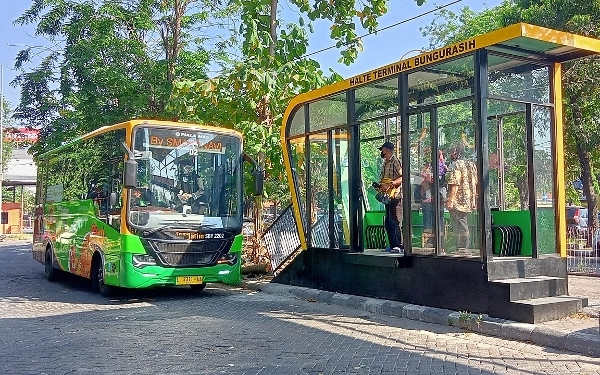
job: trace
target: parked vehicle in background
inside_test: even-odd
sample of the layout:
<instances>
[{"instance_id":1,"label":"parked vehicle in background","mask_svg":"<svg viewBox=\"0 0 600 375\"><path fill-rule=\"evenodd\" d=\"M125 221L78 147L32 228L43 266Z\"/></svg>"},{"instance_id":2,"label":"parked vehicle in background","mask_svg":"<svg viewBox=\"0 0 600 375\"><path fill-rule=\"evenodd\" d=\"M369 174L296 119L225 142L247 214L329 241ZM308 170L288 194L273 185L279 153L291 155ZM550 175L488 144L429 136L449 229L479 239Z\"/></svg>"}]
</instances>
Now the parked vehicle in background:
<instances>
[{"instance_id":1,"label":"parked vehicle in background","mask_svg":"<svg viewBox=\"0 0 600 375\"><path fill-rule=\"evenodd\" d=\"M584 207L578 206L567 206L566 208L567 230L575 232L583 232L587 231L588 225L588 209Z\"/></svg>"}]
</instances>

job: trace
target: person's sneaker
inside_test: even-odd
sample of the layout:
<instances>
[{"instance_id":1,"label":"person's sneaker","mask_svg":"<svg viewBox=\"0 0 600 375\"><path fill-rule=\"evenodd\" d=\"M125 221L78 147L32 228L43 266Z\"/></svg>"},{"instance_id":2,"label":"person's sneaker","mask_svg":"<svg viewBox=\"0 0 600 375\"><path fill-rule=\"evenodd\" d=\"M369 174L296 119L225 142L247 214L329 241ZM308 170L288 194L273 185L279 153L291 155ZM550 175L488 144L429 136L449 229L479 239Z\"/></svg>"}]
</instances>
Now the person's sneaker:
<instances>
[{"instance_id":1,"label":"person's sneaker","mask_svg":"<svg viewBox=\"0 0 600 375\"><path fill-rule=\"evenodd\" d=\"M386 249L381 250L381 252L392 252L392 248L388 246L389 247L384 248Z\"/></svg>"},{"instance_id":2,"label":"person's sneaker","mask_svg":"<svg viewBox=\"0 0 600 375\"><path fill-rule=\"evenodd\" d=\"M399 247L395 247L391 249L391 253L403 253L403 249Z\"/></svg>"}]
</instances>

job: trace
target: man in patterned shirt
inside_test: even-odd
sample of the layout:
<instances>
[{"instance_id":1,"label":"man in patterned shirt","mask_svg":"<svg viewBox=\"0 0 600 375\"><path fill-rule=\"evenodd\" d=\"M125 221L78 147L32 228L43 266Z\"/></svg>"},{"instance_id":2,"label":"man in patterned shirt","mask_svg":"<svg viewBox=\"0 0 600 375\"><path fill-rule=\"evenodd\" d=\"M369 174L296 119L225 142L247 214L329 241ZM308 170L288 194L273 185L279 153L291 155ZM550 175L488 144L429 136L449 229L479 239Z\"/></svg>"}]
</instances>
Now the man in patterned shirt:
<instances>
[{"instance_id":1,"label":"man in patterned shirt","mask_svg":"<svg viewBox=\"0 0 600 375\"><path fill-rule=\"evenodd\" d=\"M446 175L446 179L448 187L448 197L446 203L446 207L450 214L450 218L453 230L456 237L456 247L460 249L465 249L470 248L470 233L468 223L468 214L476 209L477 185L477 166L471 161L464 159L465 146L463 142L459 142L452 145L449 150L451 162Z\"/></svg>"},{"instance_id":2,"label":"man in patterned shirt","mask_svg":"<svg viewBox=\"0 0 600 375\"><path fill-rule=\"evenodd\" d=\"M384 159L381 175L381 183L382 187L381 191L387 191L394 188L393 193L390 197L390 201L385 206L386 211L384 225L387 233L390 246L382 251L387 252L400 253L403 249L401 243L401 226L403 214L401 197L402 198L401 188L402 182L402 170L401 165L394 151L394 144L390 142L386 142L378 149L382 152L380 156Z\"/></svg>"}]
</instances>

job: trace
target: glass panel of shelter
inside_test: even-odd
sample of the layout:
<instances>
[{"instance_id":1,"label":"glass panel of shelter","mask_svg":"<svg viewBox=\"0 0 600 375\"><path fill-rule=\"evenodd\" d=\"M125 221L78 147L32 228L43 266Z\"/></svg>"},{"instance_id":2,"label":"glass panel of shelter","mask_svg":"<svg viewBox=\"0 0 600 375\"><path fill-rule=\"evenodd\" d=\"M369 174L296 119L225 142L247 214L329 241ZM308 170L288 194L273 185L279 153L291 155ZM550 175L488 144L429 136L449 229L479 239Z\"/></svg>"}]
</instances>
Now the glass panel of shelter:
<instances>
[{"instance_id":1,"label":"glass panel of shelter","mask_svg":"<svg viewBox=\"0 0 600 375\"><path fill-rule=\"evenodd\" d=\"M364 233L364 245L365 249L383 249L386 245L386 237L383 229L384 221L385 206L376 198L378 192L372 184L380 182L382 166L381 152L378 148L383 144L384 140L385 130L389 119L379 119L381 120L368 121L360 124L360 155L361 165L360 169L362 185L363 199L365 213L363 219Z\"/></svg>"},{"instance_id":2,"label":"glass panel of shelter","mask_svg":"<svg viewBox=\"0 0 600 375\"><path fill-rule=\"evenodd\" d=\"M289 139L288 142L289 152L292 169L292 176L295 186L296 194L296 198L299 206L299 210L305 237L306 238L307 221L306 220L306 189L307 184L306 171L306 161L305 136Z\"/></svg>"},{"instance_id":3,"label":"glass panel of shelter","mask_svg":"<svg viewBox=\"0 0 600 375\"><path fill-rule=\"evenodd\" d=\"M349 244L349 188L348 179L349 175L348 152L348 132L344 129L334 129L332 132L332 151L333 155L332 164L332 189L334 213L334 224L333 222L334 239L333 248L348 248Z\"/></svg>"},{"instance_id":4,"label":"glass panel of shelter","mask_svg":"<svg viewBox=\"0 0 600 375\"><path fill-rule=\"evenodd\" d=\"M552 253L556 252L555 223L555 212L552 205L548 200L548 194L552 197L553 187L553 159L551 147L551 108L526 103L539 103L548 105L550 101L550 78L549 67L523 57L490 52L488 56L488 81L490 98L487 103L488 123L490 202L492 213L492 252L494 256L531 256L535 247L542 253ZM528 157L528 121L532 127L533 137L532 154ZM531 112L533 107L537 108L531 119L527 119L527 107ZM531 179L535 183L535 191L531 191ZM532 210L531 201L535 202L536 209ZM533 221L536 225L532 227L532 216L537 216ZM533 170L529 171L529 165L533 165ZM528 160L532 155L533 161Z\"/></svg>"},{"instance_id":5,"label":"glass panel of shelter","mask_svg":"<svg viewBox=\"0 0 600 375\"><path fill-rule=\"evenodd\" d=\"M330 248L329 227L329 182L328 178L329 174L328 155L330 151L328 147L327 136L327 132L321 133L313 134L309 137L310 153L310 180L308 185L310 188L310 199L311 197L310 210L311 246L321 248Z\"/></svg>"},{"instance_id":6,"label":"glass panel of shelter","mask_svg":"<svg viewBox=\"0 0 600 375\"><path fill-rule=\"evenodd\" d=\"M446 166L442 166L440 186L441 202L445 205L444 218L444 223L439 222L444 231L441 253L443 255L480 257L480 235L481 229L479 223L478 191L481 187L478 178L476 144L475 146L476 123L473 117L473 101L469 100L438 107L437 112L437 132L438 150L442 150Z\"/></svg>"},{"instance_id":7,"label":"glass panel of shelter","mask_svg":"<svg viewBox=\"0 0 600 375\"><path fill-rule=\"evenodd\" d=\"M551 138L552 120L552 113L551 108L533 105L532 108L533 115L534 153L535 199L537 210L536 224L537 230L538 248L540 254L551 254L556 253L556 229L555 204L552 198L554 169L554 162Z\"/></svg>"},{"instance_id":8,"label":"glass panel of shelter","mask_svg":"<svg viewBox=\"0 0 600 375\"><path fill-rule=\"evenodd\" d=\"M291 119L289 128L287 136L292 137L297 135L304 134L306 131L305 109L304 106L299 106L301 107L295 109L294 113L291 115Z\"/></svg>"},{"instance_id":9,"label":"glass panel of shelter","mask_svg":"<svg viewBox=\"0 0 600 375\"><path fill-rule=\"evenodd\" d=\"M550 74L548 66L541 65L537 62L514 56L506 55L499 56L489 53L489 71L488 75L489 95L492 97L499 97L508 98L530 102L545 103L550 103Z\"/></svg>"},{"instance_id":10,"label":"glass panel of shelter","mask_svg":"<svg viewBox=\"0 0 600 375\"><path fill-rule=\"evenodd\" d=\"M390 79L379 81L366 85L360 87L355 90L355 109L354 120L360 122L378 117L382 117L388 114L398 112L398 80L397 76Z\"/></svg>"},{"instance_id":11,"label":"glass panel of shelter","mask_svg":"<svg viewBox=\"0 0 600 375\"><path fill-rule=\"evenodd\" d=\"M444 102L472 95L474 71L474 58L472 54L464 57L451 60L438 64L426 67L419 70L408 75L409 97L409 106L414 108L418 106Z\"/></svg>"},{"instance_id":12,"label":"glass panel of shelter","mask_svg":"<svg viewBox=\"0 0 600 375\"><path fill-rule=\"evenodd\" d=\"M421 112L409 116L409 137L411 146L409 160L410 179L404 179L410 182L410 204L412 253L426 255L431 255L435 253L436 245L436 233L443 233L435 230L435 219L434 215L436 202L434 193L436 189L433 182L435 172L432 168L433 150L431 127L431 117L429 112Z\"/></svg>"},{"instance_id":13,"label":"glass panel of shelter","mask_svg":"<svg viewBox=\"0 0 600 375\"><path fill-rule=\"evenodd\" d=\"M292 122L298 129L301 120L305 121L304 137L290 140L295 179L298 183L299 201L301 214L305 230L305 238L310 239L310 246L321 248L348 248L348 220L349 216L348 205L348 138L346 130L347 114L346 94L342 93L327 97L307 105L295 113ZM304 150L306 141L309 149ZM310 161L306 170L306 160ZM308 121L306 121L306 113L308 113Z\"/></svg>"},{"instance_id":14,"label":"glass panel of shelter","mask_svg":"<svg viewBox=\"0 0 600 375\"><path fill-rule=\"evenodd\" d=\"M333 128L345 127L347 122L347 105L345 92L330 96L309 104L309 132L313 133L316 131Z\"/></svg>"}]
</instances>

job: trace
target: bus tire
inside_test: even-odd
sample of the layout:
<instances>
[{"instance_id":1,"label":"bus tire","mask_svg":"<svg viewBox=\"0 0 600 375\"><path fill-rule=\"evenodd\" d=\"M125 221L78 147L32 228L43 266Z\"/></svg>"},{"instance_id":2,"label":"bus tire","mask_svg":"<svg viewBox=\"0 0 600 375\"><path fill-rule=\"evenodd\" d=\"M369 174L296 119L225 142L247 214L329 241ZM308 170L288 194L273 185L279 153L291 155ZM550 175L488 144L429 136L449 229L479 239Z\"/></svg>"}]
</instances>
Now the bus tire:
<instances>
[{"instance_id":1,"label":"bus tire","mask_svg":"<svg viewBox=\"0 0 600 375\"><path fill-rule=\"evenodd\" d=\"M45 254L44 270L46 279L51 282L55 282L59 279L60 273L61 271L53 266L54 260L53 256L53 252L51 248L47 248Z\"/></svg>"},{"instance_id":2,"label":"bus tire","mask_svg":"<svg viewBox=\"0 0 600 375\"><path fill-rule=\"evenodd\" d=\"M206 283L201 283L203 284L196 284L190 285L191 290L196 293L202 292L205 288L206 287Z\"/></svg>"},{"instance_id":3,"label":"bus tire","mask_svg":"<svg viewBox=\"0 0 600 375\"><path fill-rule=\"evenodd\" d=\"M102 258L97 252L93 259L92 272L91 276L92 282L92 290L100 294L105 297L110 297L115 293L116 287L104 284L104 263Z\"/></svg>"}]
</instances>

